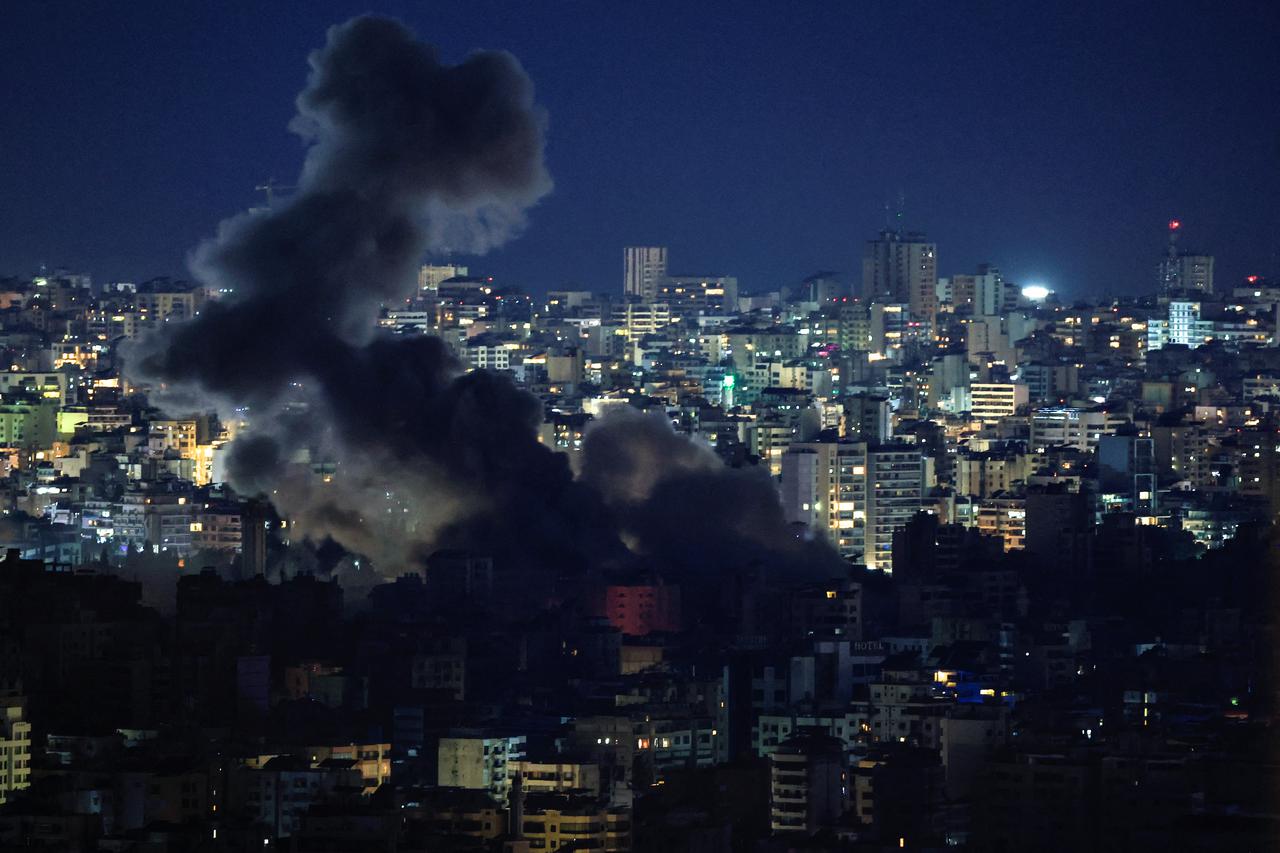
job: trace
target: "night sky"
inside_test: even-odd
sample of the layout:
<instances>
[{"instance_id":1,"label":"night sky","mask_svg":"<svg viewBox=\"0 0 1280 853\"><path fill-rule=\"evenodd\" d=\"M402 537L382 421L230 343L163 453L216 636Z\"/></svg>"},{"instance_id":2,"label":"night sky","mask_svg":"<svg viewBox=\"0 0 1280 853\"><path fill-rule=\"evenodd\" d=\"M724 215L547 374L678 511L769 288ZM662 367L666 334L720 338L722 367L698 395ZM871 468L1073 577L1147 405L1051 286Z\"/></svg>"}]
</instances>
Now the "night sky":
<instances>
[{"instance_id":1,"label":"night sky","mask_svg":"<svg viewBox=\"0 0 1280 853\"><path fill-rule=\"evenodd\" d=\"M620 291L624 244L667 244L674 272L737 274L745 289L771 289L821 269L856 271L862 245L905 196L905 226L926 231L939 245L939 273L967 272L988 259L1019 283L1043 282L1071 297L1152 290L1167 219L1182 219L1186 246L1215 254L1220 289L1251 273L1280 275L1280 4L1272 2L1053 4L897 3L536 3L513 11L514 3L397 2L371 8L401 18L454 62L476 48L507 48L523 61L549 114L548 160L557 188L533 213L524 236L471 266L534 292L565 286ZM302 159L302 143L285 129L306 75L306 54L323 43L326 28L371 6L340 2L7 2L0 7L0 274L32 274L42 262L116 281L185 274L185 253L223 218L257 202L254 186L269 177L291 184Z\"/></svg>"}]
</instances>

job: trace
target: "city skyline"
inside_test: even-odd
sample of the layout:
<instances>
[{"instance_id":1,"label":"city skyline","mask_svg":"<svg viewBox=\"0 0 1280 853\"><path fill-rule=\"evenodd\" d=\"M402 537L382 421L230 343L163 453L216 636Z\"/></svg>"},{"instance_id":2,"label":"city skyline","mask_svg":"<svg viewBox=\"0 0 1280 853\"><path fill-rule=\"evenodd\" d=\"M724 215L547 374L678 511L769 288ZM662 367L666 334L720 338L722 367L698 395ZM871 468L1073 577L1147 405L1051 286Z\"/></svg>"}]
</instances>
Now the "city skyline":
<instances>
[{"instance_id":1,"label":"city skyline","mask_svg":"<svg viewBox=\"0 0 1280 853\"><path fill-rule=\"evenodd\" d=\"M925 232L938 246L939 276L971 272L981 261L996 264L1012 281L1044 283L1069 298L1151 291L1169 217L1185 222L1185 247L1216 256L1219 286L1276 273L1279 123L1264 105L1280 94L1268 67L1264 34L1276 12L1263 4L1242 3L1209 18L1190 6L1077 7L1047 18L986 8L837 10L797 7L740 20L712 9L659 8L651 19L574 5L539 11L383 4L455 61L477 47L507 48L522 59L548 115L547 158L556 189L531 211L524 236L482 259L457 259L531 293L566 287L620 290L622 246L667 245L674 270L737 276L745 293L773 289L830 268L857 284L862 245L904 206L903 228ZM28 275L42 262L114 281L188 275L183 258L218 222L264 199L254 188L273 178L282 188L294 183L303 150L286 128L292 108L286 95L302 84L296 57L321 45L327 24L353 10L332 1L301 11L197 9L175 24L173 12L147 3L116 9L103 26L44 3L11 17L0 69L14 81L0 172L0 274ZM206 45L218 45L217 61L202 58Z\"/></svg>"},{"instance_id":2,"label":"city skyline","mask_svg":"<svg viewBox=\"0 0 1280 853\"><path fill-rule=\"evenodd\" d=\"M770 6L755 15L661 6L429 7L405 1L352 17L326 0L303 7L101 6L29 5L0 56L12 107L0 117L0 454L0 848L85 853L337 853L834 853L1280 850L1280 280L1239 267L1274 251L1270 114L1245 133L1237 122L1278 84L1258 77L1266 11L1204 19L1185 8L1072 8L1071 18L986 7ZM54 245L71 271L2 273ZM867 187L897 184L877 218Z\"/></svg>"}]
</instances>

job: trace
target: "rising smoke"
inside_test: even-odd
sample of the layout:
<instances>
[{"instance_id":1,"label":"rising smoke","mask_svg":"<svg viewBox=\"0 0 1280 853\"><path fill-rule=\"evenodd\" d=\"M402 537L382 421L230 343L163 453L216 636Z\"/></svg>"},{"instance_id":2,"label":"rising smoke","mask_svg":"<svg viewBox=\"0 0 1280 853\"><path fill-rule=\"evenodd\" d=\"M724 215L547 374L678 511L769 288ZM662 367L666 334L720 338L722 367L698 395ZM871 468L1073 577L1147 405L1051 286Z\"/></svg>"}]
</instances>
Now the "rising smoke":
<instances>
[{"instance_id":1,"label":"rising smoke","mask_svg":"<svg viewBox=\"0 0 1280 853\"><path fill-rule=\"evenodd\" d=\"M842 565L826 542L798 537L783 515L776 487L764 468L727 468L709 446L675 432L666 417L625 407L609 412L585 434L579 481L591 487L614 513L620 533L636 552L658 566L674 569L683 574L705 574L757 565L791 577L840 574Z\"/></svg>"},{"instance_id":2,"label":"rising smoke","mask_svg":"<svg viewBox=\"0 0 1280 853\"><path fill-rule=\"evenodd\" d=\"M542 405L503 376L481 371L466 373L438 338L379 336L374 323L380 306L403 301L416 287L416 269L425 253L443 245L480 253L518 234L529 208L552 188L543 160L544 115L534 103L532 84L515 58L502 52L479 52L455 67L441 64L434 51L394 20L364 16L332 29L325 47L311 56L312 71L291 125L310 145L295 195L283 204L230 219L194 253L191 266L200 282L228 297L206 305L198 318L146 338L126 353L128 373L165 409L214 408L225 418L245 415L250 425L230 446L227 479L240 493L268 496L299 538L332 540L391 575L417 564L438 547L472 548L527 563L582 565L630 559L631 552L680 565L704 564L710 546L724 547L723 559L829 563L831 553L800 544L787 529L768 479L726 469L706 450L676 435L664 419L638 415L607 418L588 435L584 472L575 480L565 458L536 441ZM697 536L672 533L671 511L695 513L678 522L702 530ZM334 467L326 477L313 466L322 461Z\"/></svg>"}]
</instances>

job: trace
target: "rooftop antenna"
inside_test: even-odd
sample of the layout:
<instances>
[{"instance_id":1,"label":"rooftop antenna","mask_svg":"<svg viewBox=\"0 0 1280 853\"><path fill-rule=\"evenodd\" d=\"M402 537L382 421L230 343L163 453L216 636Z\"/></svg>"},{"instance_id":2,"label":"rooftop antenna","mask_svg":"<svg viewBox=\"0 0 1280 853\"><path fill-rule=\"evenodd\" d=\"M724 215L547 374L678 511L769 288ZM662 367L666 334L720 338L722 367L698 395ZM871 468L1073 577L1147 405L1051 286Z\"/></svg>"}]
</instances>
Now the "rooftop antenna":
<instances>
[{"instance_id":1,"label":"rooftop antenna","mask_svg":"<svg viewBox=\"0 0 1280 853\"><path fill-rule=\"evenodd\" d=\"M896 216L897 228L900 235L903 230L903 226L905 218L905 190L900 189L898 196L898 206Z\"/></svg>"}]
</instances>

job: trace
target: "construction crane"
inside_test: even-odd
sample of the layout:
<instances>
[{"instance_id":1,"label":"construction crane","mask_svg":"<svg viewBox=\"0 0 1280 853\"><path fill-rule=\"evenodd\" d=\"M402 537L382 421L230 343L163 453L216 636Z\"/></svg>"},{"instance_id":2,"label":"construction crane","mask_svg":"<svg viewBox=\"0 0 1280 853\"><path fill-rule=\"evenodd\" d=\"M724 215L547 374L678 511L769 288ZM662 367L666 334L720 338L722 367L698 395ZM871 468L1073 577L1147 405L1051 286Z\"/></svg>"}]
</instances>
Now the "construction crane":
<instances>
[{"instance_id":1,"label":"construction crane","mask_svg":"<svg viewBox=\"0 0 1280 853\"><path fill-rule=\"evenodd\" d=\"M296 189L296 185L284 185L277 183L274 178L270 178L255 187L255 191L264 192L266 200L266 204L267 208L272 207L276 192L280 190L289 190Z\"/></svg>"}]
</instances>

